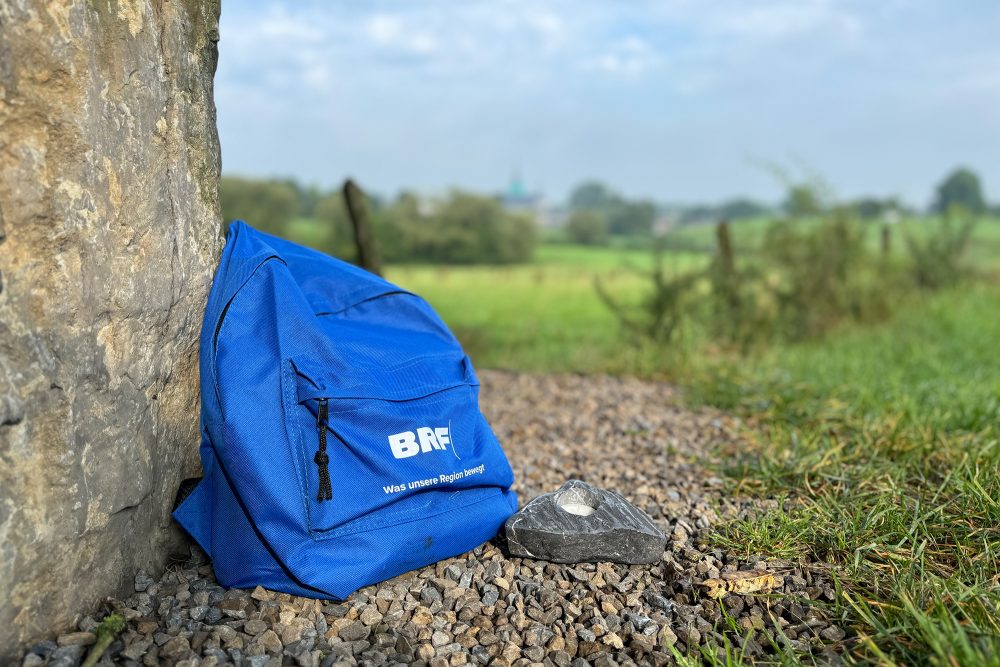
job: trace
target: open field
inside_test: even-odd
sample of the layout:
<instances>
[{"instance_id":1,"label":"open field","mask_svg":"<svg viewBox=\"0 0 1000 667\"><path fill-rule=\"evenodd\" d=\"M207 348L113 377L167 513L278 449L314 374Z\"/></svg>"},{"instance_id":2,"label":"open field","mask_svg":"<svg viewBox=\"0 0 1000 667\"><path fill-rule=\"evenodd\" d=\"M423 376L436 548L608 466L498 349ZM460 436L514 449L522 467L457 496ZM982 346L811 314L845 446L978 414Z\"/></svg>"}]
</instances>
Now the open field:
<instances>
[{"instance_id":1,"label":"open field","mask_svg":"<svg viewBox=\"0 0 1000 667\"><path fill-rule=\"evenodd\" d=\"M621 370L616 366L632 353L623 349L618 322L598 297L593 285L595 277L602 279L609 289L629 295L637 294L644 288L643 278L626 267L648 267L650 260L647 252L560 246L541 246L534 263L524 266L496 267L440 267L404 266L390 268L389 279L425 297L456 332L477 364L486 367L541 371L586 371ZM704 257L694 254L684 254L679 261L689 265L705 261Z\"/></svg>"},{"instance_id":2,"label":"open field","mask_svg":"<svg viewBox=\"0 0 1000 667\"><path fill-rule=\"evenodd\" d=\"M594 288L594 280L599 278L611 293L626 302L640 298L648 281L635 270L651 267L650 253L642 250L561 245L541 245L532 264L511 266L436 266L400 265L389 267L388 278L426 298L457 333L478 366L537 371L608 372L666 376L677 367L678 357L706 351L699 348L699 332L691 332L677 349L646 349L625 344L618 321L601 301ZM714 240L714 227L687 227L668 237L668 248L675 244L697 249L667 251L665 263L668 270L682 271L707 266ZM969 251L969 264L981 271L995 272L1000 264L1000 221L984 221L977 226ZM738 254L756 251L764 234L767 221L750 221L732 225L734 244ZM897 261L905 261L904 234L923 235L929 222L913 220L895 226L894 251ZM876 225L866 229L872 247L877 246L879 230Z\"/></svg>"},{"instance_id":3,"label":"open field","mask_svg":"<svg viewBox=\"0 0 1000 667\"><path fill-rule=\"evenodd\" d=\"M992 218L978 221L974 235L976 240L969 249L969 260L976 265L1000 262L1000 222ZM910 236L920 239L925 238L940 220L934 218L906 218L897 223L889 226L892 239L891 245L894 257L905 258L906 238ZM760 246L772 221L769 217L731 223L733 245L738 252L755 252ZM713 225L691 225L674 230L669 236L678 246L704 252L711 252L715 242L715 229ZM863 224L866 241L871 249L877 249L880 243L883 224L879 222L869 222ZM819 223L819 219L802 221L795 223L808 227Z\"/></svg>"},{"instance_id":4,"label":"open field","mask_svg":"<svg viewBox=\"0 0 1000 667\"><path fill-rule=\"evenodd\" d=\"M446 268L397 267L389 277L427 297L462 338L479 366L549 371L617 372L666 377L685 387L690 401L719 407L745 418L747 439L738 446L720 445L721 468L734 495L756 495L780 508L721 526L712 540L720 547L742 555L826 562L841 586L830 611L849 620L851 632L843 647L854 660L883 664L1000 665L1000 355L1000 287L994 275L1000 260L1000 223L979 225L968 255L983 278L930 295L913 294L886 323L871 326L847 325L817 340L759 350L749 356L721 353L690 339L678 353L630 345L592 287L596 275L617 294L640 294L644 281L621 267L648 266L648 255L638 251L545 246L531 266ZM764 226L733 227L738 249L753 247ZM669 256L680 269L703 265L709 255L689 250ZM684 231L710 248L711 227ZM746 659L736 647L727 657L729 664L742 664ZM900 226L920 235L919 222L907 222ZM902 257L899 233L894 248Z\"/></svg>"}]
</instances>

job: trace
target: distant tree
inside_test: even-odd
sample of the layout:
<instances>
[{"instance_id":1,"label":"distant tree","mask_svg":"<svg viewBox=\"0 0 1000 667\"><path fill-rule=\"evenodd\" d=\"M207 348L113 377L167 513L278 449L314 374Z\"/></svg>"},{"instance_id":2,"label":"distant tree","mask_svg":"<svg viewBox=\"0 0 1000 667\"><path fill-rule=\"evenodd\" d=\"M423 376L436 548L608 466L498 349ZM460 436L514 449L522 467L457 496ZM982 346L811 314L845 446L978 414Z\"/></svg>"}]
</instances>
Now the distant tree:
<instances>
[{"instance_id":1,"label":"distant tree","mask_svg":"<svg viewBox=\"0 0 1000 667\"><path fill-rule=\"evenodd\" d=\"M595 211L579 210L572 213L565 227L567 235L573 242L583 245L605 245L608 240L608 226L604 217Z\"/></svg>"},{"instance_id":2,"label":"distant tree","mask_svg":"<svg viewBox=\"0 0 1000 667\"><path fill-rule=\"evenodd\" d=\"M609 232L614 235L626 235L631 236L648 235L652 232L652 228L656 218L656 206L650 201L624 201L614 206L608 211L607 220Z\"/></svg>"},{"instance_id":3,"label":"distant tree","mask_svg":"<svg viewBox=\"0 0 1000 667\"><path fill-rule=\"evenodd\" d=\"M937 186L936 197L933 208L936 213L947 213L952 207L960 207L970 214L982 214L986 209L979 176L969 168L956 168Z\"/></svg>"},{"instance_id":4,"label":"distant tree","mask_svg":"<svg viewBox=\"0 0 1000 667\"><path fill-rule=\"evenodd\" d=\"M349 261L355 261L356 249L354 245L351 226L341 192L334 191L327 194L321 198L315 203L313 216L320 228L319 233L321 245L320 249L327 253Z\"/></svg>"},{"instance_id":5,"label":"distant tree","mask_svg":"<svg viewBox=\"0 0 1000 667\"><path fill-rule=\"evenodd\" d=\"M820 214L823 210L822 198L815 187L809 184L797 184L790 187L784 204L784 208L787 214L794 218L812 216Z\"/></svg>"},{"instance_id":6,"label":"distant tree","mask_svg":"<svg viewBox=\"0 0 1000 667\"><path fill-rule=\"evenodd\" d=\"M530 259L537 241L537 229L531 220L523 216L509 214L496 199L455 191L441 208L436 217L436 227L441 242L434 243L438 252L433 254L441 261L460 263L515 263Z\"/></svg>"},{"instance_id":7,"label":"distant tree","mask_svg":"<svg viewBox=\"0 0 1000 667\"><path fill-rule=\"evenodd\" d=\"M589 181L577 185L570 194L568 205L571 210L605 210L621 202L620 196L604 184L596 181Z\"/></svg>"},{"instance_id":8,"label":"distant tree","mask_svg":"<svg viewBox=\"0 0 1000 667\"><path fill-rule=\"evenodd\" d=\"M712 222L718 221L721 216L717 207L705 204L699 204L695 205L687 206L680 212L679 221L682 225Z\"/></svg>"},{"instance_id":9,"label":"distant tree","mask_svg":"<svg viewBox=\"0 0 1000 667\"><path fill-rule=\"evenodd\" d=\"M299 205L298 217L311 218L316 215L316 207L319 201L324 198L324 194L316 185L303 185L294 180L290 179L286 182L295 189Z\"/></svg>"},{"instance_id":10,"label":"distant tree","mask_svg":"<svg viewBox=\"0 0 1000 667\"><path fill-rule=\"evenodd\" d=\"M886 216L890 211L902 212L904 208L898 199L893 197L888 198L866 197L862 197L848 204L851 211L860 218L866 220L872 220L882 218Z\"/></svg>"},{"instance_id":11,"label":"distant tree","mask_svg":"<svg viewBox=\"0 0 1000 667\"><path fill-rule=\"evenodd\" d=\"M717 219L725 219L734 220L756 218L763 216L770 212L769 207L759 202L746 198L735 198L725 202L718 207Z\"/></svg>"},{"instance_id":12,"label":"distant tree","mask_svg":"<svg viewBox=\"0 0 1000 667\"><path fill-rule=\"evenodd\" d=\"M606 222L609 234L620 236L637 236L650 234L658 212L654 203L644 200L630 200L623 197L604 184L596 181L589 181L580 184L574 188L570 195L568 205L570 211L587 211L600 214Z\"/></svg>"},{"instance_id":13,"label":"distant tree","mask_svg":"<svg viewBox=\"0 0 1000 667\"><path fill-rule=\"evenodd\" d=\"M485 263L500 264L526 261L530 259L538 239L537 229L533 221L526 217L508 213L496 199L463 192L454 192L430 212L422 211L418 198L405 193L383 210L376 222L376 229L383 255L387 261L411 261L460 264Z\"/></svg>"},{"instance_id":14,"label":"distant tree","mask_svg":"<svg viewBox=\"0 0 1000 667\"><path fill-rule=\"evenodd\" d=\"M228 176L221 179L220 188L220 204L224 220L243 219L259 230L281 236L287 236L289 224L299 212L299 202L295 188L287 182L268 180L259 180Z\"/></svg>"}]
</instances>

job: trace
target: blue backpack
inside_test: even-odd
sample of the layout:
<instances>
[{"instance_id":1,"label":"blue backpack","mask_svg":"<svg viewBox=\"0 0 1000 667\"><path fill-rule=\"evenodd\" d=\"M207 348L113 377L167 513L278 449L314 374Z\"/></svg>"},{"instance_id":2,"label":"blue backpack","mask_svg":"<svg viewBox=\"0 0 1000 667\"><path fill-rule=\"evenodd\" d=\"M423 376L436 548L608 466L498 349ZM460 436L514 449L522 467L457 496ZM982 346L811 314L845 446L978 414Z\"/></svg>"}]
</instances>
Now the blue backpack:
<instances>
[{"instance_id":1,"label":"blue backpack","mask_svg":"<svg viewBox=\"0 0 1000 667\"><path fill-rule=\"evenodd\" d=\"M200 344L202 460L204 477L173 514L212 559L218 582L227 587L247 588L257 586L310 597L343 599L358 588L469 550L494 537L517 506L511 467L478 406L478 383L472 366L457 340L424 300L362 269L261 232L239 221L232 223L207 303Z\"/></svg>"}]
</instances>

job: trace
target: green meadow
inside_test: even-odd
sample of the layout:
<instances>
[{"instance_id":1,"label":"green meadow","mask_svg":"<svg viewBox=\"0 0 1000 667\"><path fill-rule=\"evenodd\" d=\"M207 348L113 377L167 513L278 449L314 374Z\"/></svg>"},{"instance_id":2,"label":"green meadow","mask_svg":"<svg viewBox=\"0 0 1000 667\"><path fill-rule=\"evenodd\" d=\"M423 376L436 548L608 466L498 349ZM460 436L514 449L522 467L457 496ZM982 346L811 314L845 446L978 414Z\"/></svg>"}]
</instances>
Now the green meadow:
<instances>
[{"instance_id":1,"label":"green meadow","mask_svg":"<svg viewBox=\"0 0 1000 667\"><path fill-rule=\"evenodd\" d=\"M588 247L549 243L540 246L530 264L503 266L449 266L391 265L387 278L427 299L457 334L478 366L545 372L611 372L684 380L676 374L687 371L688 365L716 356L715 351L701 340L701 332L693 330L669 348L633 344L624 337L619 321L599 297L594 284L599 279L609 293L625 304L637 302L648 288L648 278L642 274L652 266L651 251L617 247ZM708 266L714 247L714 226L689 226L667 236L664 260L666 271L679 273ZM983 221L978 225L968 251L968 262L979 272L992 275L1000 269L1000 221ZM757 254L770 221L757 220L732 224L732 237L737 256ZM906 236L923 237L931 221L909 220L893 226L891 253L898 262L905 262ZM866 241L875 249L880 244L881 228L875 224L865 228ZM924 303L917 299L906 309L919 311Z\"/></svg>"},{"instance_id":2,"label":"green meadow","mask_svg":"<svg viewBox=\"0 0 1000 667\"><path fill-rule=\"evenodd\" d=\"M738 450L718 452L733 492L778 499L783 509L722 526L713 539L723 547L741 553L794 559L803 555L830 564L841 591L832 607L856 633L844 647L847 661L868 664L1000 665L1000 279L1000 221L979 223L966 257L976 275L945 290L909 294L886 320L870 325L848 324L804 342L763 346L742 354L717 348L692 327L672 346L632 342L593 288L596 279L624 302L639 300L648 283L639 273L652 265L649 252L639 250L542 245L531 264L507 267L392 266L389 278L427 298L462 339L477 365L543 372L610 372L669 379L685 387L691 404L718 406L746 418L745 442ZM685 271L707 266L714 241L713 227L694 227L668 238L667 270ZM765 221L732 225L736 253L754 253L765 236ZM893 260L906 263L905 236L925 236L928 223L912 219L892 227ZM866 243L878 249L882 230L874 226L866 230ZM783 654L782 663L801 664L810 658ZM743 664L735 648L722 664ZM718 655L704 655L698 661L718 663Z\"/></svg>"}]
</instances>

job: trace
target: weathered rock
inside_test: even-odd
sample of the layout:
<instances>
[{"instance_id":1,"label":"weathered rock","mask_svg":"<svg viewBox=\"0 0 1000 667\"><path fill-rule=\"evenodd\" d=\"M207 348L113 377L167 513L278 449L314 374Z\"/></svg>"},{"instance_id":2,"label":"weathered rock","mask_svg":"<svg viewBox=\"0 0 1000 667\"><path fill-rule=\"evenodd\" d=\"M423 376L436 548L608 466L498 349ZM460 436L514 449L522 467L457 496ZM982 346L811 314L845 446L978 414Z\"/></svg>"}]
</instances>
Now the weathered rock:
<instances>
[{"instance_id":1,"label":"weathered rock","mask_svg":"<svg viewBox=\"0 0 1000 667\"><path fill-rule=\"evenodd\" d=\"M647 515L616 493L595 487L578 480L569 480L557 491L539 496L507 520L504 528L510 554L561 563L606 561L633 564L655 563L661 559L667 538Z\"/></svg>"},{"instance_id":2,"label":"weathered rock","mask_svg":"<svg viewBox=\"0 0 1000 667\"><path fill-rule=\"evenodd\" d=\"M0 403L0 664L13 663L13 652L33 638L69 626L75 615L110 593L126 594L139 567L158 574L169 551L171 502L181 477L197 475L197 339L206 295L220 244L217 185L219 161L212 90L218 35L219 0L75 2L71 0L15 0L0 8Z\"/></svg>"}]
</instances>

